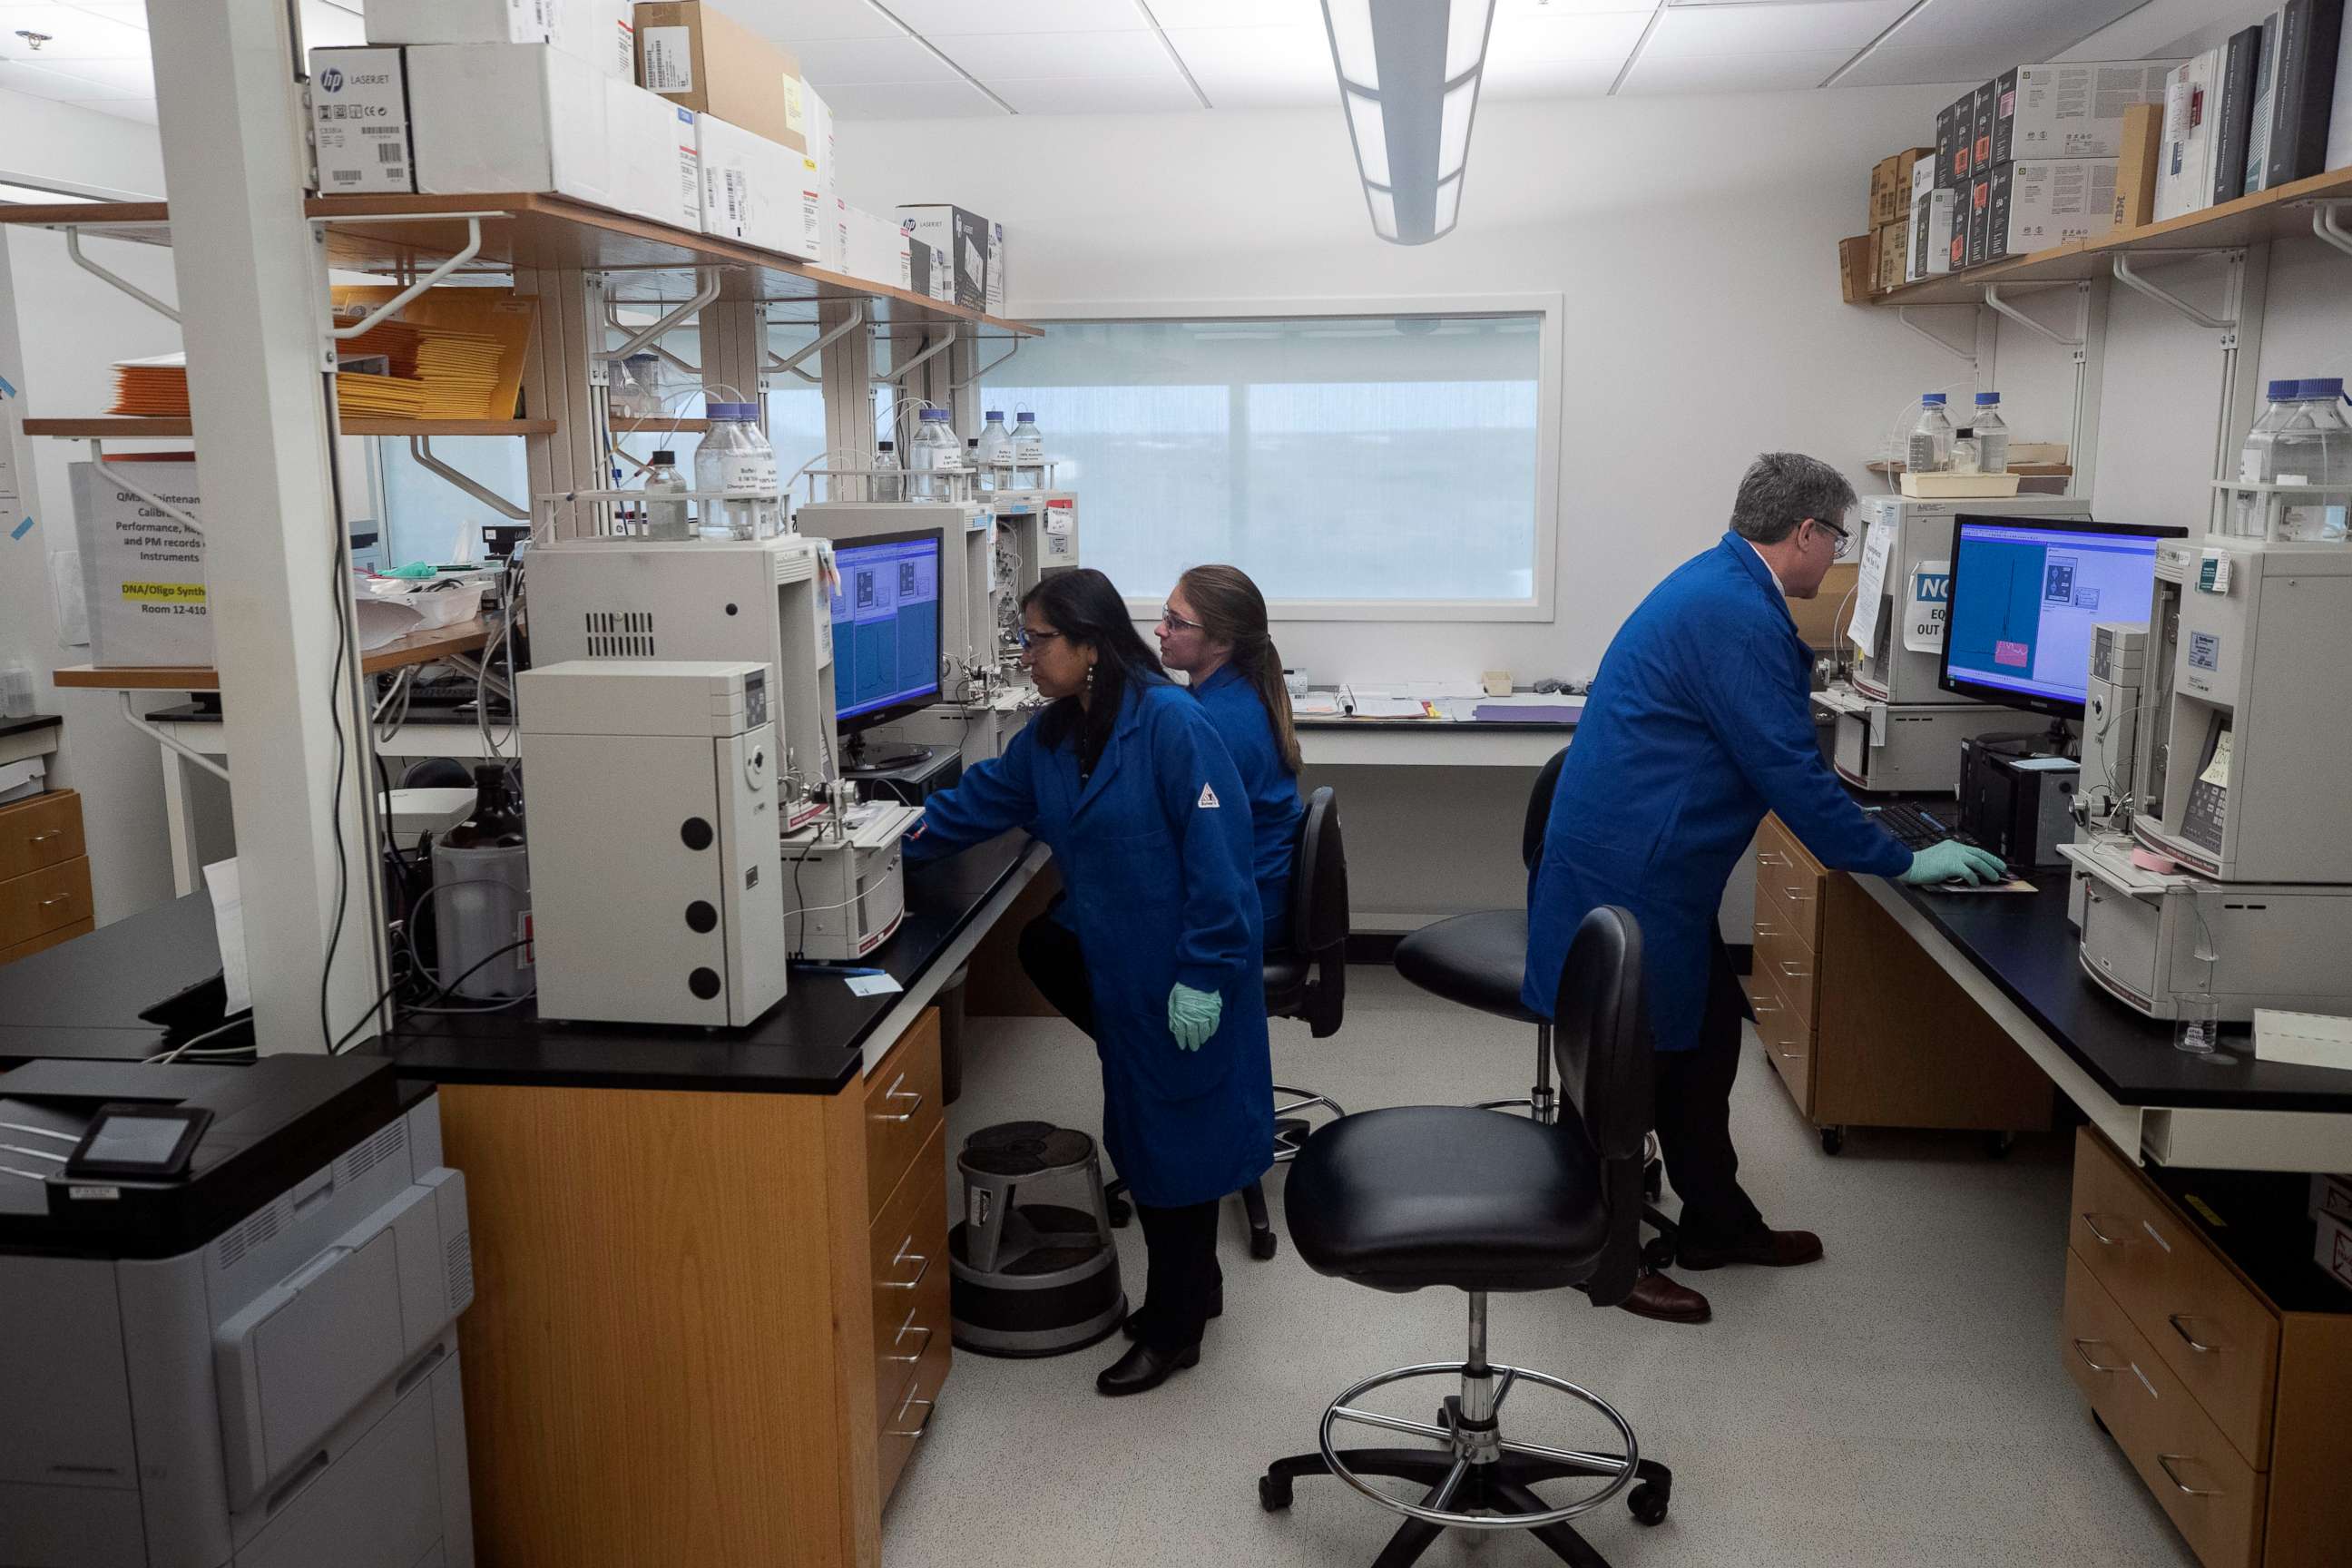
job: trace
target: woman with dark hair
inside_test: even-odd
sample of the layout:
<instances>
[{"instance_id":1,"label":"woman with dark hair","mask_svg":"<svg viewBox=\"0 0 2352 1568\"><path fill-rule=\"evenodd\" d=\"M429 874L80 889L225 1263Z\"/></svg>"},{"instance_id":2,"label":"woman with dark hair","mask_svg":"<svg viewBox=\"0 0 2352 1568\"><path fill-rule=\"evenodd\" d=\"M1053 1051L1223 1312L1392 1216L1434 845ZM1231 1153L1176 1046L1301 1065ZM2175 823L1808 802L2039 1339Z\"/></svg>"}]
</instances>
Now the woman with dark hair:
<instances>
[{"instance_id":1,"label":"woman with dark hair","mask_svg":"<svg viewBox=\"0 0 2352 1568\"><path fill-rule=\"evenodd\" d=\"M1265 600L1254 582L1235 566L1208 563L1184 572L1171 593L1156 631L1164 667L1189 674L1191 685L1235 764L1249 797L1254 828L1254 874L1260 898L1265 941L1270 949L1287 942L1288 903L1302 808L1297 782L1300 755L1280 656L1270 637Z\"/></svg>"},{"instance_id":2,"label":"woman with dark hair","mask_svg":"<svg viewBox=\"0 0 2352 1568\"><path fill-rule=\"evenodd\" d=\"M912 861L939 858L1022 826L1052 847L1066 889L1057 907L1023 934L1024 967L1064 975L1046 994L1096 1039L1105 1088L1104 1144L1132 1194L1148 1246L1148 1286L1135 1345L1097 1380L1106 1395L1142 1393L1198 1361L1200 1341L1222 1279L1214 1255L1220 1200L1259 1179L1272 1163L1272 1091L1249 797L1200 703L1169 681L1130 622L1123 597L1101 573L1082 568L1047 578L1023 599L1022 656L1048 705L998 757L973 766L955 787L931 798L906 851Z\"/></svg>"}]
</instances>

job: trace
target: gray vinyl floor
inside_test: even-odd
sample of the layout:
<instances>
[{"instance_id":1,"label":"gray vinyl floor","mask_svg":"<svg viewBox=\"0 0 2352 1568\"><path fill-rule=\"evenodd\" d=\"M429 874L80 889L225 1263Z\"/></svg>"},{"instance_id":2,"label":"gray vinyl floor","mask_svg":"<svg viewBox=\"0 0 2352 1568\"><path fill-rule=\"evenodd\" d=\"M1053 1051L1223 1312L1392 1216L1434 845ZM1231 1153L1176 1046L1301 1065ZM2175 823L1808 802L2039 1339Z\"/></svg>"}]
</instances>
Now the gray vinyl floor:
<instances>
[{"instance_id":1,"label":"gray vinyl floor","mask_svg":"<svg viewBox=\"0 0 2352 1568\"><path fill-rule=\"evenodd\" d=\"M2193 1558L2118 1452L2094 1426L2057 1358L2071 1140L2031 1138L1996 1163L1972 1136L1856 1131L1839 1158L1824 1156L1751 1039L1733 1103L1746 1183L1772 1222L1820 1231L1826 1259L1793 1271L1730 1268L1684 1278L1711 1296L1716 1321L1697 1329L1650 1323L1567 1293L1494 1298L1491 1356L1591 1387L1626 1414L1643 1448L1675 1472L1672 1517L1645 1531L1614 1500L1579 1522L1616 1568L1902 1564L1911 1568L2191 1564ZM1226 1314L1210 1326L1202 1364L1146 1396L1106 1401L1091 1386L1123 1341L1040 1362L958 1354L947 1392L884 1522L885 1561L895 1568L1239 1563L1369 1565L1398 1519L1330 1478L1303 1479L1286 1513L1262 1511L1255 1481L1268 1459L1314 1449L1318 1413L1339 1390L1380 1369L1461 1357L1465 1299L1451 1291L1391 1296L1312 1274L1287 1243L1270 1263L1251 1260L1237 1200L1223 1232ZM1421 994L1383 968L1351 969L1347 1026L1320 1043L1296 1024L1276 1025L1276 1079L1328 1092L1351 1110L1524 1093L1533 1061L1532 1034ZM1096 1130L1100 1091L1091 1046L1062 1020L972 1019L963 1097L950 1111L950 1151L974 1128L1020 1117ZM1506 1436L1569 1447L1602 1447L1607 1429L1561 1397L1522 1384L1505 1405ZM1498 1567L1555 1561L1525 1535L1448 1533L1423 1560ZM1433 1381L1370 1395L1376 1408L1426 1421L1444 1387ZM1142 1237L1133 1226L1118 1233L1127 1281L1140 1290ZM1267 1188L1281 1231L1281 1174ZM1357 1444L1413 1442L1360 1431Z\"/></svg>"}]
</instances>

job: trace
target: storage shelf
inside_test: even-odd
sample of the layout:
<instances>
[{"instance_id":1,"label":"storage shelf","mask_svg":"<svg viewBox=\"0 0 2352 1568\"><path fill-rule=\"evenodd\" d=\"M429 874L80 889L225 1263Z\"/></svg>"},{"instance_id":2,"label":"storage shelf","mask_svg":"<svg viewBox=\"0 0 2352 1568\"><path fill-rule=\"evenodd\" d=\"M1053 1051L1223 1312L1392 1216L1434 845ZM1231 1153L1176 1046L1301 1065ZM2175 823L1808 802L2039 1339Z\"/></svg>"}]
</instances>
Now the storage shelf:
<instances>
[{"instance_id":1,"label":"storage shelf","mask_svg":"<svg viewBox=\"0 0 2352 1568\"><path fill-rule=\"evenodd\" d=\"M556 421L533 419L427 420L362 416L341 420L341 430L346 436L499 437L554 434ZM26 435L59 437L116 439L184 438L194 436L191 418L121 416L104 416L77 418L26 418L23 425Z\"/></svg>"},{"instance_id":2,"label":"storage shelf","mask_svg":"<svg viewBox=\"0 0 2352 1568\"><path fill-rule=\"evenodd\" d=\"M612 433L616 439L682 433L704 434L708 432L710 423L707 417L651 417L636 420L615 415L610 419Z\"/></svg>"},{"instance_id":3,"label":"storage shelf","mask_svg":"<svg viewBox=\"0 0 2352 1568\"><path fill-rule=\"evenodd\" d=\"M2113 258L2120 255L2158 256L2169 252L2237 248L2259 242L2311 234L2313 203L2334 201L2352 203L2352 168L2336 170L2173 219L2066 244L2014 259L1907 284L1869 298L1867 303L1880 307L1979 303L1986 284L2023 285L2091 280L2111 276Z\"/></svg>"},{"instance_id":4,"label":"storage shelf","mask_svg":"<svg viewBox=\"0 0 2352 1568\"><path fill-rule=\"evenodd\" d=\"M620 302L679 302L695 295L697 268L720 269L720 301L789 302L859 300L869 301L871 318L883 326L966 326L1010 336L1038 336L1041 329L824 269L778 253L543 194L519 193L469 195L313 196L306 200L306 214L325 223L330 266L385 275L426 268L457 252L467 241L467 222L454 214L496 212L506 216L481 220L481 250L464 273L502 275L517 268L578 268L606 273L609 298ZM161 202L0 206L0 223L34 226L105 228L111 238L169 245L169 208ZM338 217L372 221L337 224Z\"/></svg>"},{"instance_id":5,"label":"storage shelf","mask_svg":"<svg viewBox=\"0 0 2352 1568\"><path fill-rule=\"evenodd\" d=\"M84 665L59 668L54 672L53 684L64 689L94 689L214 691L220 689L218 669L209 667L154 666L101 667ZM451 626L408 634L362 655L362 673L372 674L478 651L487 645L493 628L478 616Z\"/></svg>"}]
</instances>

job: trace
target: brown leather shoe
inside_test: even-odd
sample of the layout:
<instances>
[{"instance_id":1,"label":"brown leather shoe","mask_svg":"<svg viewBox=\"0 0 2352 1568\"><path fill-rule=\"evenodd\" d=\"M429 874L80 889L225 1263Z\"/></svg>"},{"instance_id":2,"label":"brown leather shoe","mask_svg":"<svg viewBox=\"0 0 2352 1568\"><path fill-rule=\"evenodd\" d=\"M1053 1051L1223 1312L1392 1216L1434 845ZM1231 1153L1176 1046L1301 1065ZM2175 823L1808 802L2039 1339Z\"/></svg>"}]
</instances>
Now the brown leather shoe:
<instances>
[{"instance_id":1,"label":"brown leather shoe","mask_svg":"<svg viewBox=\"0 0 2352 1568\"><path fill-rule=\"evenodd\" d=\"M1747 1264L1776 1268L1799 1266L1818 1260L1824 1255L1822 1242L1814 1233L1800 1230L1772 1230L1760 1228L1730 1246L1717 1247L1693 1245L1685 1237L1677 1247L1677 1262L1687 1270L1707 1270L1731 1264Z\"/></svg>"},{"instance_id":2,"label":"brown leather shoe","mask_svg":"<svg viewBox=\"0 0 2352 1568\"><path fill-rule=\"evenodd\" d=\"M1662 1274L1644 1270L1629 1298L1621 1304L1622 1310L1638 1316L1664 1322L1693 1325L1709 1322L1712 1310L1705 1295Z\"/></svg>"}]
</instances>

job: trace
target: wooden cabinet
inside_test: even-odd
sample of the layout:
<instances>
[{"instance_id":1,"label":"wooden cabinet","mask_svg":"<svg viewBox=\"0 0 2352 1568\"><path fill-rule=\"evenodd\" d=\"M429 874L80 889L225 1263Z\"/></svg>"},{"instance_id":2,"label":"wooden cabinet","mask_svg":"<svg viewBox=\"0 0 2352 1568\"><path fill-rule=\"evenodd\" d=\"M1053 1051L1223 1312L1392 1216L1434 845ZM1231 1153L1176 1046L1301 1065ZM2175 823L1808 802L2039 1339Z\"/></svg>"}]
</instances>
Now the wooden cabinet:
<instances>
[{"instance_id":1,"label":"wooden cabinet","mask_svg":"<svg viewBox=\"0 0 2352 1568\"><path fill-rule=\"evenodd\" d=\"M872 1568L879 1562L880 1510L917 1447L950 1371L948 1210L936 1012L925 1012L872 1072L827 1095L448 1083L441 1088L446 1159L467 1174L478 1296L461 1325L476 1535L482 1562L504 1568Z\"/></svg>"},{"instance_id":2,"label":"wooden cabinet","mask_svg":"<svg viewBox=\"0 0 2352 1568\"><path fill-rule=\"evenodd\" d=\"M2049 1126L2053 1092L2047 1077L1847 874L1829 872L1775 816L1759 828L1756 861L1754 958L1746 986L1769 1057L1801 1113L1822 1130L1825 1148L1836 1149L1844 1129L1852 1124L2022 1131Z\"/></svg>"},{"instance_id":3,"label":"wooden cabinet","mask_svg":"<svg viewBox=\"0 0 2352 1568\"><path fill-rule=\"evenodd\" d=\"M2352 1464L2352 1313L2283 1310L2222 1253L2194 1217L2087 1127L2077 1132L2060 1357L2091 1406L2207 1568L2314 1568L2342 1563L2352 1534L2352 1498L2342 1483Z\"/></svg>"},{"instance_id":4,"label":"wooden cabinet","mask_svg":"<svg viewBox=\"0 0 2352 1568\"><path fill-rule=\"evenodd\" d=\"M92 893L78 792L61 789L0 807L0 963L24 957L93 929Z\"/></svg>"}]
</instances>

